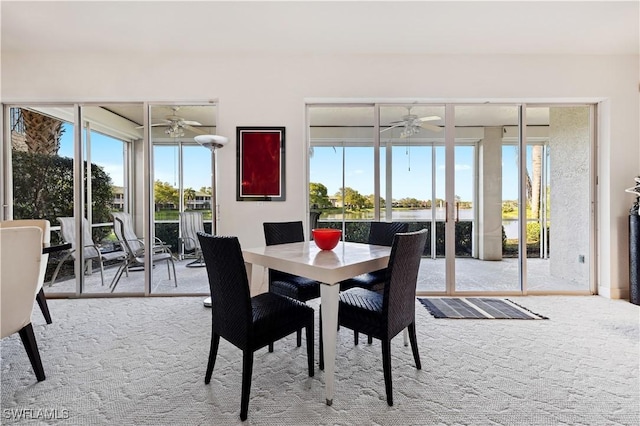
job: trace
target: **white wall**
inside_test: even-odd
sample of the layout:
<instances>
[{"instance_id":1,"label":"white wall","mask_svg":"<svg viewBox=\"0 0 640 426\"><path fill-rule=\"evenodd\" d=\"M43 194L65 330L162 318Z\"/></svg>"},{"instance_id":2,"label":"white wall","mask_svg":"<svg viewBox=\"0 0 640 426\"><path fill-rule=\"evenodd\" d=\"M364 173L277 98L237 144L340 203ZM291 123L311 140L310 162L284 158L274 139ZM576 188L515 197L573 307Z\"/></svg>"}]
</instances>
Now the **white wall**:
<instances>
[{"instance_id":1,"label":"white wall","mask_svg":"<svg viewBox=\"0 0 640 426\"><path fill-rule=\"evenodd\" d=\"M305 99L361 99L382 101L401 98L425 101L515 100L533 102L562 101L602 101L599 132L599 225L600 247L599 278L601 295L623 298L628 292L627 212L633 197L623 191L640 172L639 104L638 89L639 73L638 56L522 56L465 55L453 56L364 55L260 56L227 55L210 57L170 52L160 55L87 53L83 55L56 53L23 54L15 52L2 52L2 102L63 101L199 101L214 99L219 101L219 134L230 136L232 143L219 154L221 219L220 232L239 235L242 245L257 245L263 242L261 223L265 220L300 219L305 213L306 179L304 109ZM258 210L255 203L235 202L235 126L287 126L287 202L265 203Z\"/></svg>"}]
</instances>

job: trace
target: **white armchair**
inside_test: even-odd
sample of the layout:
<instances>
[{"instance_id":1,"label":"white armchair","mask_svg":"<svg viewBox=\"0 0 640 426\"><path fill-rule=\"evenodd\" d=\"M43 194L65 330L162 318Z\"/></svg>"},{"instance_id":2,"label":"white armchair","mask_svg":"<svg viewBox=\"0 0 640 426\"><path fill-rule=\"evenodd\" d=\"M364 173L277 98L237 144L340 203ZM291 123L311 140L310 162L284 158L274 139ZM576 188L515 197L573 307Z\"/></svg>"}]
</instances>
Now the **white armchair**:
<instances>
[{"instance_id":1,"label":"white armchair","mask_svg":"<svg viewBox=\"0 0 640 426\"><path fill-rule=\"evenodd\" d=\"M42 259L42 231L39 227L30 227L0 228L0 276L1 322L0 326L1 338L7 337L18 331L38 381L46 380L31 321L31 316L38 287L41 283L39 278Z\"/></svg>"},{"instance_id":2,"label":"white armchair","mask_svg":"<svg viewBox=\"0 0 640 426\"><path fill-rule=\"evenodd\" d=\"M35 226L41 229L42 234L41 249L50 245L50 223L48 220L40 219L19 219L0 222L0 228L14 228L16 227ZM47 324L51 324L52 321L43 288L44 281L48 262L49 254L41 254L40 273L39 271L37 294L36 299Z\"/></svg>"}]
</instances>

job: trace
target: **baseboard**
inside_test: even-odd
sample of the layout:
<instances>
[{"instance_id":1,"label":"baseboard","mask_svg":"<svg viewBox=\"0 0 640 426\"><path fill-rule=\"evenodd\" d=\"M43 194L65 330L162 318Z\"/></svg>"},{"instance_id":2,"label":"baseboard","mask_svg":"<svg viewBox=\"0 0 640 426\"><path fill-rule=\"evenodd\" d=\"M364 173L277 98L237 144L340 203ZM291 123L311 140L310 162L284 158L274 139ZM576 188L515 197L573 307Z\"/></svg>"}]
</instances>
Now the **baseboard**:
<instances>
[{"instance_id":1,"label":"baseboard","mask_svg":"<svg viewBox=\"0 0 640 426\"><path fill-rule=\"evenodd\" d=\"M622 299L629 300L629 288L615 288L599 286L598 290L598 295L606 298L613 299Z\"/></svg>"}]
</instances>

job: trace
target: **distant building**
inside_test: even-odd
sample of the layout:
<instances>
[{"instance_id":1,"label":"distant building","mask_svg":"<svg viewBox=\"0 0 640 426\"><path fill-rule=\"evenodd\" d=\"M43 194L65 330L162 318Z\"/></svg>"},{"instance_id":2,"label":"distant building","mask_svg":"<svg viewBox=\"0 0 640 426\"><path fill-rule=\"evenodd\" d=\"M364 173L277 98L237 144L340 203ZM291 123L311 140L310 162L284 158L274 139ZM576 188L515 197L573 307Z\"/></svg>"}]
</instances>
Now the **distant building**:
<instances>
[{"instance_id":1,"label":"distant building","mask_svg":"<svg viewBox=\"0 0 640 426\"><path fill-rule=\"evenodd\" d=\"M195 191L195 199L186 200L185 210L203 210L210 209L211 205L211 194L199 191ZM113 209L119 211L123 211L125 203L124 192L124 187L112 185L114 195L113 202ZM161 209L176 209L179 207L171 203L158 206Z\"/></svg>"},{"instance_id":2,"label":"distant building","mask_svg":"<svg viewBox=\"0 0 640 426\"><path fill-rule=\"evenodd\" d=\"M188 210L196 210L211 209L211 194L203 193L205 192L196 191L195 199L191 200L186 200L185 208Z\"/></svg>"},{"instance_id":3,"label":"distant building","mask_svg":"<svg viewBox=\"0 0 640 426\"><path fill-rule=\"evenodd\" d=\"M124 209L124 188L120 186L112 186L112 188L114 195L112 206L113 210L118 211L123 211Z\"/></svg>"},{"instance_id":4,"label":"distant building","mask_svg":"<svg viewBox=\"0 0 640 426\"><path fill-rule=\"evenodd\" d=\"M339 198L334 196L330 196L329 199L330 202L332 206L338 208L343 207L343 203L342 202Z\"/></svg>"}]
</instances>

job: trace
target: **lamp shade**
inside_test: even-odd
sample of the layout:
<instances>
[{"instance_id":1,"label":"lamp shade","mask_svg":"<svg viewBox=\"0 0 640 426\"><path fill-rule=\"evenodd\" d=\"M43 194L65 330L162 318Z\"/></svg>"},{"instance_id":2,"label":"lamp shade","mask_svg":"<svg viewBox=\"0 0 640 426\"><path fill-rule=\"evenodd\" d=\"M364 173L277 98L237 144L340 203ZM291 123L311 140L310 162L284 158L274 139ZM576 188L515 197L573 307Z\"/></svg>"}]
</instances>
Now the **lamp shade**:
<instances>
[{"instance_id":1,"label":"lamp shade","mask_svg":"<svg viewBox=\"0 0 640 426\"><path fill-rule=\"evenodd\" d=\"M221 148L228 143L228 138L223 136L215 135L199 135L194 137L195 141L204 147L211 149L217 148Z\"/></svg>"}]
</instances>

